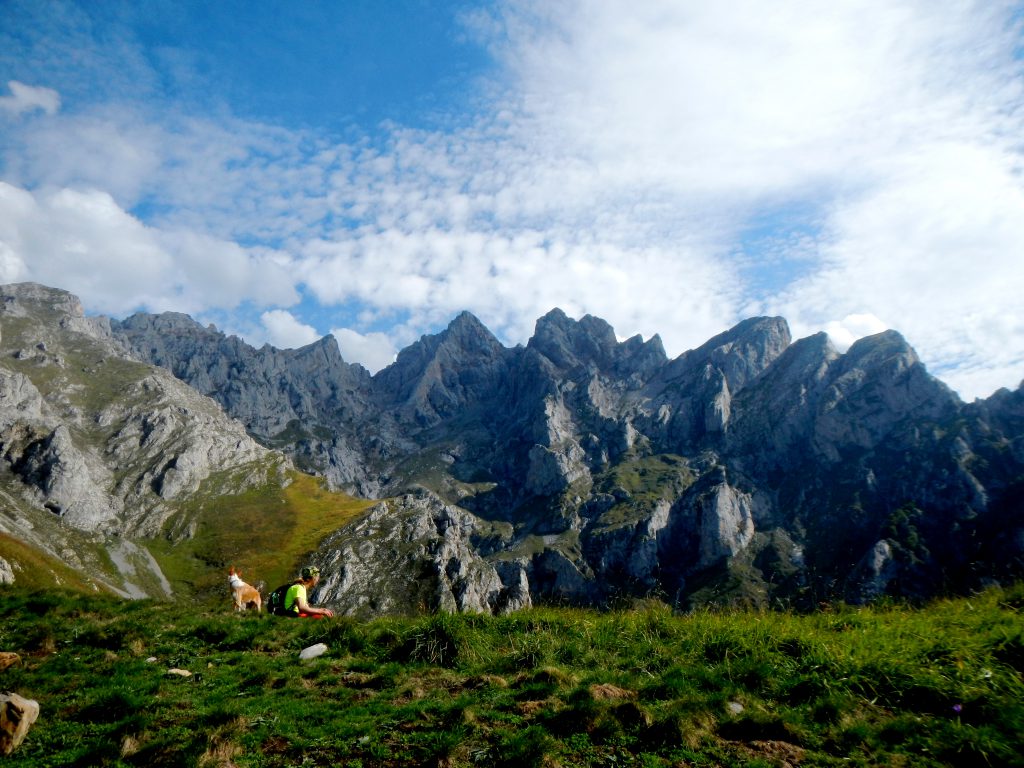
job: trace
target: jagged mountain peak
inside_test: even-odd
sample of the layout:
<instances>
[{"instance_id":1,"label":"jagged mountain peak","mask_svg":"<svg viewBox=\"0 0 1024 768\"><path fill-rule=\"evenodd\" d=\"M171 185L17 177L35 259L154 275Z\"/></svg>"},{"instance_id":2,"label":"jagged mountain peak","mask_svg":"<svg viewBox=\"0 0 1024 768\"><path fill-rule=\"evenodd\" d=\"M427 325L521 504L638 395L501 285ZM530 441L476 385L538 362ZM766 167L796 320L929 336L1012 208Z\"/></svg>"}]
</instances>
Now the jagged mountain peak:
<instances>
[{"instance_id":1,"label":"jagged mountain peak","mask_svg":"<svg viewBox=\"0 0 1024 768\"><path fill-rule=\"evenodd\" d=\"M843 402L871 410L873 414L884 413L896 413L906 418L949 419L962 405L958 395L941 381L929 374L915 351L898 331L888 330L857 340L841 357L836 366L829 402Z\"/></svg>"},{"instance_id":2,"label":"jagged mountain peak","mask_svg":"<svg viewBox=\"0 0 1024 768\"><path fill-rule=\"evenodd\" d=\"M119 581L129 594L139 594L128 566L111 571L121 552L133 548L128 539L157 536L186 500L213 486L235 492L265 479L270 468L284 468L284 458L255 443L238 420L228 416L222 407L163 369L131 358L124 343L112 336L107 318L84 318L79 300L66 292L32 284L0 288L4 300L0 315L0 489L5 500L0 532L25 542L94 579Z\"/></svg>"},{"instance_id":3,"label":"jagged mountain peak","mask_svg":"<svg viewBox=\"0 0 1024 768\"><path fill-rule=\"evenodd\" d=\"M727 330L711 338L701 346L683 353L667 366L662 378L668 380L691 377L709 368L720 371L731 393L736 393L768 368L791 344L791 336L788 324L782 317L757 317L744 320Z\"/></svg>"},{"instance_id":4,"label":"jagged mountain peak","mask_svg":"<svg viewBox=\"0 0 1024 768\"><path fill-rule=\"evenodd\" d=\"M119 326L129 330L137 330L150 329L162 331L186 331L200 333L218 333L216 328L209 326L205 327L189 315L179 312L168 311L156 314L144 313L135 313L120 321L115 321Z\"/></svg>"},{"instance_id":5,"label":"jagged mountain peak","mask_svg":"<svg viewBox=\"0 0 1024 768\"><path fill-rule=\"evenodd\" d=\"M463 310L456 315L449 324L446 329L449 334L474 333L484 333L490 336L490 331L486 327L473 313L467 310Z\"/></svg>"},{"instance_id":6,"label":"jagged mountain peak","mask_svg":"<svg viewBox=\"0 0 1024 768\"><path fill-rule=\"evenodd\" d=\"M84 318L84 309L78 297L67 291L33 282L24 282L0 286L0 299L3 303L3 309L6 314L24 314L31 311L46 313L54 313L75 319Z\"/></svg>"},{"instance_id":7,"label":"jagged mountain peak","mask_svg":"<svg viewBox=\"0 0 1024 768\"><path fill-rule=\"evenodd\" d=\"M590 367L627 376L636 372L647 375L668 361L660 335L654 335L646 344L639 334L619 343L613 327L605 320L588 314L576 321L566 315L562 309L555 308L537 320L534 334L528 342L527 349L540 354L557 369L564 371Z\"/></svg>"},{"instance_id":8,"label":"jagged mountain peak","mask_svg":"<svg viewBox=\"0 0 1024 768\"><path fill-rule=\"evenodd\" d=\"M898 331L887 330L876 334L864 337L853 343L840 360L840 370L842 378L860 381L871 387L888 389L902 387L921 401L931 401L945 405L952 402L960 403L959 397L941 381L930 375L914 349Z\"/></svg>"},{"instance_id":9,"label":"jagged mountain peak","mask_svg":"<svg viewBox=\"0 0 1024 768\"><path fill-rule=\"evenodd\" d=\"M619 346L620 355L625 362L625 366L639 373L645 377L665 366L669 361L660 335L655 334L645 343L639 333L622 342Z\"/></svg>"},{"instance_id":10,"label":"jagged mountain peak","mask_svg":"<svg viewBox=\"0 0 1024 768\"><path fill-rule=\"evenodd\" d=\"M456 347L463 351L474 352L488 356L499 356L505 351L504 347L492 332L474 315L468 311L462 311L451 321L447 327L439 336L439 346L446 347Z\"/></svg>"},{"instance_id":11,"label":"jagged mountain peak","mask_svg":"<svg viewBox=\"0 0 1024 768\"><path fill-rule=\"evenodd\" d=\"M560 308L555 308L537 320L534 334L528 342L527 347L540 353L558 368L566 370L589 364L597 365L600 369L610 364L617 342L613 329L607 322L586 314L579 322L569 317Z\"/></svg>"},{"instance_id":12,"label":"jagged mountain peak","mask_svg":"<svg viewBox=\"0 0 1024 768\"><path fill-rule=\"evenodd\" d=\"M745 319L723 332L713 337L699 347L684 354L700 360L720 358L737 350L746 350L752 352L760 358L774 358L791 343L791 333L787 322L784 318L763 316Z\"/></svg>"},{"instance_id":13,"label":"jagged mountain peak","mask_svg":"<svg viewBox=\"0 0 1024 768\"><path fill-rule=\"evenodd\" d=\"M799 339L790 344L773 362L763 375L765 388L783 391L791 391L801 387L805 390L818 385L826 376L831 366L841 357L827 333L820 332L810 336Z\"/></svg>"},{"instance_id":14,"label":"jagged mountain peak","mask_svg":"<svg viewBox=\"0 0 1024 768\"><path fill-rule=\"evenodd\" d=\"M501 357L506 350L497 338L471 312L463 311L452 320L444 330L436 334L422 336L419 340L400 351L395 362L375 375L375 379L388 389L403 390L433 367L448 367L465 364L471 366L482 360L491 360Z\"/></svg>"},{"instance_id":15,"label":"jagged mountain peak","mask_svg":"<svg viewBox=\"0 0 1024 768\"><path fill-rule=\"evenodd\" d=\"M890 559L871 571L870 591L924 595L940 579L967 585L1020 570L1024 524L1018 504L1024 482L1024 390L1002 392L967 407L930 375L900 333L887 332L862 339L841 355L824 333L793 341L782 317L751 317L669 362L660 337L617 339L610 323L589 315L575 321L557 308L540 318L529 344L507 350L471 312L460 313L439 333L422 337L375 377L344 362L331 335L299 349L253 348L179 315L135 316L102 332L96 321L53 312L54 300L73 308L69 295L33 286L4 291L11 335L28 334L13 347L4 334L11 370L0 398L10 421L29 425L9 437L16 475L40 479L83 429L118 429L106 416L94 423L82 407L94 397L60 382L81 370L112 365L122 344L146 362L160 362L194 387L211 395L263 445L281 447L301 468L326 475L333 487L384 500L421 486L435 492L444 505L408 501L401 541L427 531L422 568L440 566L445 574L487 572L488 591L475 575L467 593L532 600L561 599L596 604L612 595L658 593L684 604L697 583L728 583L728 572L771 600L843 594L864 594L857 564L872 552ZM89 457L54 474L68 483L77 476L100 478L106 460ZM186 417L168 398L156 418L143 417L141 439L170 419ZM160 463L159 494L173 492L187 463ZM46 313L28 319L15 294L52 298ZM38 370L58 384L38 399L23 378ZM376 570L348 583L357 603L379 582ZM41 430L49 408L69 419L66 431ZM396 561L384 550L360 568L391 568ZM418 579L423 569L396 574L397 583ZM131 432L114 447L123 451L141 437ZM79 350L103 345L104 353L82 357ZM1006 530L998 547L988 543L995 529ZM92 338L63 335L83 328ZM70 510L70 489L58 501ZM380 522L395 511L379 507Z\"/></svg>"},{"instance_id":16,"label":"jagged mountain peak","mask_svg":"<svg viewBox=\"0 0 1024 768\"><path fill-rule=\"evenodd\" d=\"M350 365L361 368L360 364L347 364L343 359L339 345L333 334L327 334L319 339L303 346L294 349L278 350L295 357L321 357L326 364L331 366L344 365ZM269 349L275 349L272 345Z\"/></svg>"},{"instance_id":17,"label":"jagged mountain peak","mask_svg":"<svg viewBox=\"0 0 1024 768\"><path fill-rule=\"evenodd\" d=\"M917 353L898 331L891 329L860 338L853 343L844 355L844 360L848 366L863 366L876 364L880 361L888 359L900 359L908 366L921 363Z\"/></svg>"},{"instance_id":18,"label":"jagged mountain peak","mask_svg":"<svg viewBox=\"0 0 1024 768\"><path fill-rule=\"evenodd\" d=\"M500 390L506 376L510 352L471 312L465 311L455 317L446 329L437 334L425 335L399 353L395 362L375 375L373 380L382 401L394 407L402 420L422 426L434 424L465 407L478 404Z\"/></svg>"},{"instance_id":19,"label":"jagged mountain peak","mask_svg":"<svg viewBox=\"0 0 1024 768\"><path fill-rule=\"evenodd\" d=\"M11 283L0 286L0 296L28 303L45 304L52 305L55 301L64 302L73 307L82 307L81 302L78 297L66 290L41 284L36 282L27 281L18 283Z\"/></svg>"}]
</instances>

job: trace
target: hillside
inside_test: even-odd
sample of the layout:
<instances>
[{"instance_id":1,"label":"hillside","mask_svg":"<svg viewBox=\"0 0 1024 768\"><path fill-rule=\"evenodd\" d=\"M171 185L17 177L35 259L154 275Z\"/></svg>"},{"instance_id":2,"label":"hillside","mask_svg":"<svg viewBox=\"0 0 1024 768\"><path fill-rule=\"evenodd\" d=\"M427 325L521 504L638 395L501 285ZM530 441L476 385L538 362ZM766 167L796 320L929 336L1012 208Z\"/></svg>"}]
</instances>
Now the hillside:
<instances>
[{"instance_id":1,"label":"hillside","mask_svg":"<svg viewBox=\"0 0 1024 768\"><path fill-rule=\"evenodd\" d=\"M916 609L895 605L872 608L833 607L812 615L734 611L674 615L660 605L606 613L565 609L535 609L504 617L448 615L402 619L298 621L229 613L226 599L204 606L33 594L0 586L0 648L19 653L21 663L2 672L3 684L40 703L43 714L5 766L281 767L298 765L405 768L414 766L607 767L837 766L934 768L1024 765L1024 645L1021 592L997 590ZM327 647L323 656L300 662L298 652L320 642Z\"/></svg>"},{"instance_id":2,"label":"hillside","mask_svg":"<svg viewBox=\"0 0 1024 768\"><path fill-rule=\"evenodd\" d=\"M352 499L332 493L326 514L319 485L292 469L285 457L258 444L216 404L158 367L131 359L102 318L86 318L78 300L64 292L31 285L0 288L0 579L23 587L74 586L87 591L109 591L127 597L188 595L210 587L215 572L219 587L229 559L259 567L270 578L288 578L299 558L315 548L320 537L346 520ZM225 542L223 530L233 525L246 541ZM255 556L248 547L254 543L273 555Z\"/></svg>"}]
</instances>

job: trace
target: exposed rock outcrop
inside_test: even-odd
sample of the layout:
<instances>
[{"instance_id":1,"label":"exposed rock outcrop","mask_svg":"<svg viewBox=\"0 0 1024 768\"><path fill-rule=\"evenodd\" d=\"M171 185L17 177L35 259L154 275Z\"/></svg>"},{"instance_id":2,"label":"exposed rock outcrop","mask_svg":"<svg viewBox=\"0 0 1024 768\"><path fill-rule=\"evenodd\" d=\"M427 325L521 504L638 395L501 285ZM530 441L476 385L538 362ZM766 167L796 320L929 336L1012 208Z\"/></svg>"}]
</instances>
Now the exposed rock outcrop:
<instances>
[{"instance_id":1,"label":"exposed rock outcrop","mask_svg":"<svg viewBox=\"0 0 1024 768\"><path fill-rule=\"evenodd\" d=\"M1024 514L1003 509L1021 497L1024 413L1019 391L967 406L926 371L906 341L893 330L862 339L840 355L823 333L793 342L782 318L750 318L671 361L666 358L659 338L618 341L608 323L588 315L576 322L556 308L540 319L526 348L504 349L476 319L464 312L441 334L426 337L402 352L394 365L366 381L359 403L339 420L321 408L319 421L347 451L343 464L364 473L356 489L383 495L423 484L481 519L512 524L514 533L502 547L519 562L531 598L601 603L624 593L657 594L681 600L695 585L724 578L723 583L755 582L745 597L812 603L817 596L927 592L948 579L951 568L968 581L984 572L1017 573L1024 568L1015 533L993 550L978 533L995 525L994 510L1024 539ZM923 511L910 537L927 538L932 557L903 557L896 541L900 577L865 566L900 509L909 504ZM644 467L643 461L684 456L687 482ZM293 449L332 456L325 444L299 440ZM635 496L614 481L631 467ZM228 386L242 386L245 379L224 369ZM352 477L336 469L324 473L330 478ZM983 555L999 566L977 565ZM528 541L545 542L536 552Z\"/></svg>"},{"instance_id":2,"label":"exposed rock outcrop","mask_svg":"<svg viewBox=\"0 0 1024 768\"><path fill-rule=\"evenodd\" d=\"M0 557L0 585L10 585L15 583L15 575L14 566L5 559Z\"/></svg>"},{"instance_id":3,"label":"exposed rock outcrop","mask_svg":"<svg viewBox=\"0 0 1024 768\"><path fill-rule=\"evenodd\" d=\"M324 601L345 615L368 616L384 613L415 613L423 611L464 612L495 612L529 605L529 594L523 589L522 573L506 567L499 570L479 555L475 540L501 538L511 532L492 525L459 508L446 504L430 492L422 491L379 503L360 521L327 538L319 548L316 561L326 575L313 598Z\"/></svg>"},{"instance_id":4,"label":"exposed rock outcrop","mask_svg":"<svg viewBox=\"0 0 1024 768\"><path fill-rule=\"evenodd\" d=\"M9 755L20 746L31 727L38 718L40 710L38 701L25 698L15 693L0 693L0 755Z\"/></svg>"},{"instance_id":5,"label":"exposed rock outcrop","mask_svg":"<svg viewBox=\"0 0 1024 768\"><path fill-rule=\"evenodd\" d=\"M323 475L332 486L381 501L372 512L332 534L315 555L325 572L320 599L353 616L419 610L504 611L546 600L599 605L652 594L683 606L702 600L760 602L805 606L840 597L862 602L886 594L921 596L1024 576L1024 387L966 405L927 372L908 343L895 330L863 338L841 355L823 333L794 341L783 318L748 319L669 361L659 338L618 340L610 324L588 315L576 321L557 308L539 319L526 346L507 349L473 316L463 312L438 334L424 336L376 376L344 361L332 337L293 351L251 347L180 314L135 315L123 321L84 317L75 297L38 286L9 286L0 291L0 484L12 503L0 527L42 546L62 530L130 538L164 532L170 511L225 476L235 492L267 468L267 447L282 449L300 468ZM85 550L60 544L61 559L77 568ZM126 593L137 585L122 573ZM187 520L173 530L188 536Z\"/></svg>"},{"instance_id":6,"label":"exposed rock outcrop","mask_svg":"<svg viewBox=\"0 0 1024 768\"><path fill-rule=\"evenodd\" d=\"M0 286L0 481L5 503L0 528L77 570L93 570L93 577L116 580L105 587L134 595L134 586L117 587L122 574L110 570L102 555L104 538L157 536L178 505L214 476L224 477L221 490L241 491L252 483L265 481L268 468L284 461L254 441L239 422L226 416L221 407L163 369L131 360L123 343L114 338L108 319L84 317L80 301L65 292L32 284ZM148 558L154 580L165 583L155 560Z\"/></svg>"}]
</instances>

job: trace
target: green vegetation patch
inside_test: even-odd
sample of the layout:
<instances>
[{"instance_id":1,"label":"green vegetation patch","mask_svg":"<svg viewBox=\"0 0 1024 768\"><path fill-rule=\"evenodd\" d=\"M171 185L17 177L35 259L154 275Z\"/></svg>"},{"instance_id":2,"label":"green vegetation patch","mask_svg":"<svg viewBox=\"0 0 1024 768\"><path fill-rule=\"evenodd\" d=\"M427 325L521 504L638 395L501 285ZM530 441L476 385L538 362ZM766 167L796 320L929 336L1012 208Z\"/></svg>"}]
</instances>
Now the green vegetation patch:
<instances>
[{"instance_id":1,"label":"green vegetation patch","mask_svg":"<svg viewBox=\"0 0 1024 768\"><path fill-rule=\"evenodd\" d=\"M10 353L19 353L19 358L9 354L5 357L5 365L28 376L39 390L45 392L60 392L67 402L89 413L99 411L113 402L124 398L124 393L152 371L144 363L108 356L110 352L94 339L84 334L72 333L63 335L59 343L48 337L39 337L40 326L37 320L26 318L4 318L3 349Z\"/></svg>"},{"instance_id":2,"label":"green vegetation patch","mask_svg":"<svg viewBox=\"0 0 1024 768\"><path fill-rule=\"evenodd\" d=\"M0 531L0 555L12 568L18 589L33 590L56 588L74 591L93 592L99 589L95 584L87 580L79 573L54 557Z\"/></svg>"},{"instance_id":3,"label":"green vegetation patch","mask_svg":"<svg viewBox=\"0 0 1024 768\"><path fill-rule=\"evenodd\" d=\"M676 500L694 482L695 477L684 458L673 454L659 454L628 459L618 464L594 480L597 491L615 496L619 501L599 518L598 525L605 528L614 528L621 525L630 524L648 515L655 504L663 500Z\"/></svg>"},{"instance_id":4,"label":"green vegetation patch","mask_svg":"<svg viewBox=\"0 0 1024 768\"><path fill-rule=\"evenodd\" d=\"M2 672L4 688L41 702L42 716L4 766L515 766L925 766L1024 766L1024 687L1020 667L1022 587L918 607L841 608L808 615L737 610L676 614L654 602L636 610L601 613L574 609L536 609L507 616L441 615L399 619L292 621L263 615L205 611L180 603L120 602L110 598L0 588L0 649L18 652L22 662ZM328 646L324 656L302 663L298 651L318 642Z\"/></svg>"},{"instance_id":5,"label":"green vegetation patch","mask_svg":"<svg viewBox=\"0 0 1024 768\"><path fill-rule=\"evenodd\" d=\"M202 599L223 600L226 593L227 570L234 565L250 583L264 582L268 590L294 577L303 557L314 551L323 538L365 512L374 502L327 490L322 479L292 471L286 488L269 475L266 483L242 493L219 495L207 489L218 485L218 478L210 478L200 492L192 497L169 523L169 530L190 520L194 529L187 538L169 537L146 542L176 591L195 595Z\"/></svg>"},{"instance_id":6,"label":"green vegetation patch","mask_svg":"<svg viewBox=\"0 0 1024 768\"><path fill-rule=\"evenodd\" d=\"M666 491L670 491L670 495L674 497L694 481L694 476L684 457L672 454L657 454L623 461L608 471L601 479L600 484L601 490L608 491L615 487L623 488L632 496L650 501L663 498Z\"/></svg>"}]
</instances>

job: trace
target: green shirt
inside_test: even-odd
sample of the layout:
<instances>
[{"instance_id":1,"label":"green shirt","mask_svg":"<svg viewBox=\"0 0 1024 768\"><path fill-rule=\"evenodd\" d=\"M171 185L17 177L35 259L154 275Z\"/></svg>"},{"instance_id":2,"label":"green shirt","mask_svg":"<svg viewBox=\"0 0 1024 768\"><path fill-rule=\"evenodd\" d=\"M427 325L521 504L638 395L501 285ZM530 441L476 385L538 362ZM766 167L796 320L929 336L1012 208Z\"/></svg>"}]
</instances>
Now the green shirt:
<instances>
[{"instance_id":1,"label":"green shirt","mask_svg":"<svg viewBox=\"0 0 1024 768\"><path fill-rule=\"evenodd\" d=\"M296 613L300 612L298 601L301 596L302 601L308 604L308 600L305 586L299 582L291 586L287 592L285 597L284 606L286 611Z\"/></svg>"}]
</instances>

